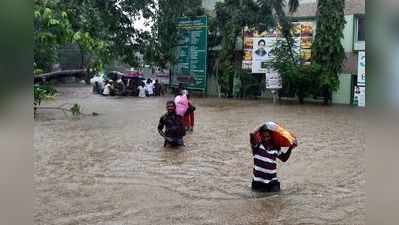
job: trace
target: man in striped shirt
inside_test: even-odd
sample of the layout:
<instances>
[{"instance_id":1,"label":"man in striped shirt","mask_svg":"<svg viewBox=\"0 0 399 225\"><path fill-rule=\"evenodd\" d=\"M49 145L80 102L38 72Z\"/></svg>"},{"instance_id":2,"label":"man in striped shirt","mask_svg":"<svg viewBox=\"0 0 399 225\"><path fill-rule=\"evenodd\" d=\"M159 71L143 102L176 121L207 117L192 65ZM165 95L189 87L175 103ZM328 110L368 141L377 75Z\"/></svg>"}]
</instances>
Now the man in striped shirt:
<instances>
[{"instance_id":1,"label":"man in striped shirt","mask_svg":"<svg viewBox=\"0 0 399 225\"><path fill-rule=\"evenodd\" d=\"M268 192L280 192L280 183L277 177L277 158L284 162L286 162L290 156L292 149L296 147L296 144L290 146L286 153L282 152L280 147L275 145L272 140L272 131L267 129L266 125L264 125L255 132L250 134L250 141L253 153L254 160L254 164L252 185L252 189L257 191ZM259 131L261 139L260 142L256 140L255 133Z\"/></svg>"}]
</instances>

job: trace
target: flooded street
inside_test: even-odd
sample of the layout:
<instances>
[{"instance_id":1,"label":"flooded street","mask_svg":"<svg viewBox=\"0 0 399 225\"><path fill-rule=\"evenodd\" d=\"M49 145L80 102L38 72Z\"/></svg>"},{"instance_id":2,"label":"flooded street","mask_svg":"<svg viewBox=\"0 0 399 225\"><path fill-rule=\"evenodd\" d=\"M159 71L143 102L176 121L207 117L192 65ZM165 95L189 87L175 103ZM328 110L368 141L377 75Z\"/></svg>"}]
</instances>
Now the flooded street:
<instances>
[{"instance_id":1,"label":"flooded street","mask_svg":"<svg viewBox=\"0 0 399 225\"><path fill-rule=\"evenodd\" d=\"M175 224L183 225L200 224L250 225L263 224L365 224L366 185L364 135L365 120L361 118L364 113L360 109L347 106L324 107L313 105L274 105L264 101L250 101L207 98L193 98L193 103L197 107L194 131L185 137L185 147L180 149L163 149L163 140L157 132L157 125L160 117L165 111L165 103L169 97L156 97L141 99L133 97L104 97L92 94L90 86L57 88L61 93L55 101L47 102L44 106L57 106L67 103L79 103L85 113L98 112L99 116L93 117L89 116L74 120L55 110L41 110L35 122L34 133L34 156L35 166L34 177L36 198L34 218L36 224L67 225L75 224L106 225L136 225ZM279 163L278 176L281 182L282 192L276 195L255 194L250 189L253 164L248 133L263 122L269 120L276 121L297 135L299 144L286 163Z\"/></svg>"}]
</instances>

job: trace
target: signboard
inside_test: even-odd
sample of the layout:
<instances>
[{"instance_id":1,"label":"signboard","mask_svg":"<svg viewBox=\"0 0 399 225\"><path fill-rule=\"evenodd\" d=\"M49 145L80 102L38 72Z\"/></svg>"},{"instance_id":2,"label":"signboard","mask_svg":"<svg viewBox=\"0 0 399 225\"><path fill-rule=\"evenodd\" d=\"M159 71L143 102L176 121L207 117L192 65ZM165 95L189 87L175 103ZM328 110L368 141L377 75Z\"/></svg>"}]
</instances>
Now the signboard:
<instances>
[{"instance_id":1,"label":"signboard","mask_svg":"<svg viewBox=\"0 0 399 225\"><path fill-rule=\"evenodd\" d=\"M207 45L208 31L207 24L208 22L207 17L200 17L188 18L184 17L177 19L178 39L176 54L176 64L173 68L171 79L171 85L177 86L181 83L183 83L185 87L189 89L206 91L207 83Z\"/></svg>"},{"instance_id":2,"label":"signboard","mask_svg":"<svg viewBox=\"0 0 399 225\"><path fill-rule=\"evenodd\" d=\"M354 101L357 100L357 105L360 107L365 107L365 100L366 80L366 58L365 53L364 51L360 51L358 54L358 71L357 82L357 86L355 86Z\"/></svg>"},{"instance_id":3,"label":"signboard","mask_svg":"<svg viewBox=\"0 0 399 225\"><path fill-rule=\"evenodd\" d=\"M358 106L361 107L365 107L366 103L365 102L365 89L364 85L363 87L361 86L357 86L359 87L358 100Z\"/></svg>"},{"instance_id":4,"label":"signboard","mask_svg":"<svg viewBox=\"0 0 399 225\"><path fill-rule=\"evenodd\" d=\"M360 85L365 85L366 83L366 68L365 70L366 62L366 58L365 53L364 51L360 51L358 54L358 69L357 84Z\"/></svg>"},{"instance_id":5,"label":"signboard","mask_svg":"<svg viewBox=\"0 0 399 225\"><path fill-rule=\"evenodd\" d=\"M266 88L269 89L281 89L282 87L282 79L279 73L278 72L271 69L268 69L266 73Z\"/></svg>"}]
</instances>

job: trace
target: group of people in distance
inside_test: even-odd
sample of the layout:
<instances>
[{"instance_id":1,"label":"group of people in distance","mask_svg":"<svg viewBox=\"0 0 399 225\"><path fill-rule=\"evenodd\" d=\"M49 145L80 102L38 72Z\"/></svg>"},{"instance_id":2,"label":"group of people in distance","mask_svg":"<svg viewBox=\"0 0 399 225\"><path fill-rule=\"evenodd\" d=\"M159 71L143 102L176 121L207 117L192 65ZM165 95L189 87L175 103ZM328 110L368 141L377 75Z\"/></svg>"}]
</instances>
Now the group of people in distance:
<instances>
[{"instance_id":1,"label":"group of people in distance","mask_svg":"<svg viewBox=\"0 0 399 225\"><path fill-rule=\"evenodd\" d=\"M99 94L105 96L136 96L140 97L159 96L164 95L164 91L161 84L158 80L146 79L148 80L143 80L143 78L130 78L119 76L115 76L110 79L105 79L97 75L91 79L91 83L93 86L93 93Z\"/></svg>"},{"instance_id":2,"label":"group of people in distance","mask_svg":"<svg viewBox=\"0 0 399 225\"><path fill-rule=\"evenodd\" d=\"M184 146L183 138L186 134L186 132L193 132L194 124L194 112L196 108L191 101L190 95L187 90L182 90L178 90L174 99L167 102L166 107L167 112L163 115L161 117L158 124L158 131L160 135L164 137L164 147L171 147Z\"/></svg>"},{"instance_id":3,"label":"group of people in distance","mask_svg":"<svg viewBox=\"0 0 399 225\"><path fill-rule=\"evenodd\" d=\"M141 97L159 96L164 95L164 92L161 85L158 80L155 80L155 81L149 78L145 83L143 82L137 87L138 91L138 96Z\"/></svg>"}]
</instances>

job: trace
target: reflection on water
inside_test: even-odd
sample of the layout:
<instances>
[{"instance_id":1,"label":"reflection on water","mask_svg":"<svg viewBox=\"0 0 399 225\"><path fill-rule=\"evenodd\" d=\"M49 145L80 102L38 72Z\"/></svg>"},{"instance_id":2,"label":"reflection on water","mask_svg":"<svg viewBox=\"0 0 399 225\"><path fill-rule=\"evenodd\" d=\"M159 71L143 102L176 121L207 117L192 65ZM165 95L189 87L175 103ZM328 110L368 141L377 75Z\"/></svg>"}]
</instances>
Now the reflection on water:
<instances>
[{"instance_id":1,"label":"reflection on water","mask_svg":"<svg viewBox=\"0 0 399 225\"><path fill-rule=\"evenodd\" d=\"M78 120L67 119L62 113L54 111L41 111L35 123L34 143L35 151L35 180L36 194L35 220L37 224L229 224L364 224L365 212L365 182L364 163L365 159L362 110L344 106L325 107L310 105L272 105L267 102L194 98L193 102L197 106L195 131L186 136L184 149L164 149L162 140L156 130L157 123L165 108L164 104L168 98L107 98L91 95L89 87L60 88L62 95L55 101L47 104L56 106L67 102L81 104L85 112L100 112L99 117L84 117ZM282 192L278 194L253 193L250 188L252 161L247 134L264 120L273 120L283 124L298 136L301 144L293 153L289 161L279 165L278 175L282 183Z\"/></svg>"}]
</instances>

